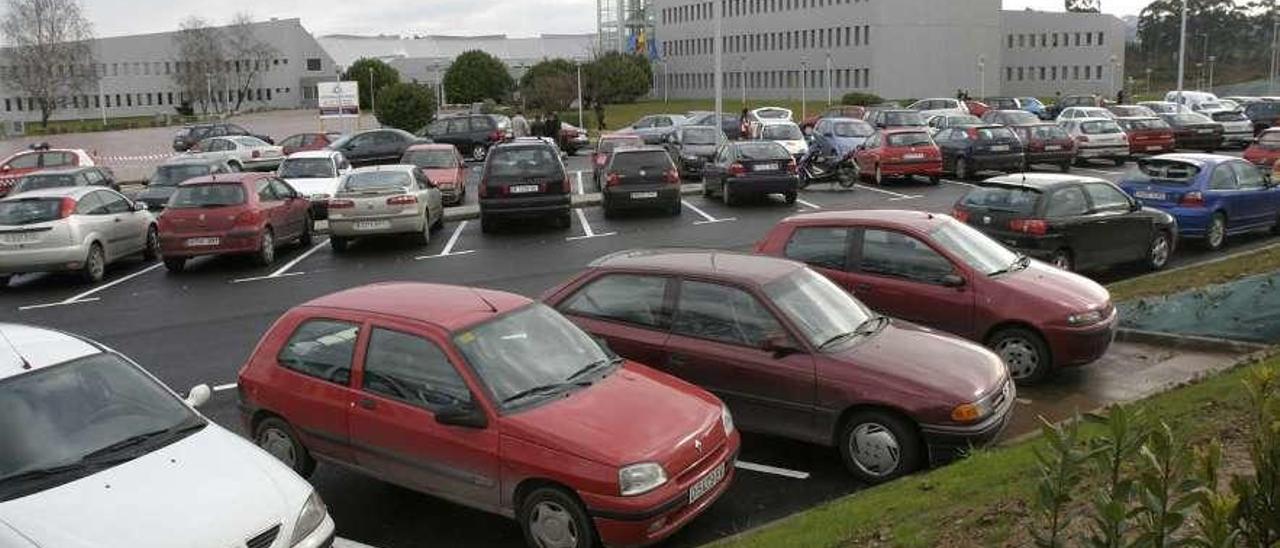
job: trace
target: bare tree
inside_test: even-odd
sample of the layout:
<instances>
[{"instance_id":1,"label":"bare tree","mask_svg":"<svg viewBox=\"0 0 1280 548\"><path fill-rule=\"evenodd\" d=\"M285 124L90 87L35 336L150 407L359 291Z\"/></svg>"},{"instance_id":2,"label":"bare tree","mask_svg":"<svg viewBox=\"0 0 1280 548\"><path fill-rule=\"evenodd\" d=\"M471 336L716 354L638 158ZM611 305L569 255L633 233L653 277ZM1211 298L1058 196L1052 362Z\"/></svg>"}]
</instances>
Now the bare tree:
<instances>
[{"instance_id":1,"label":"bare tree","mask_svg":"<svg viewBox=\"0 0 1280 548\"><path fill-rule=\"evenodd\" d=\"M279 54L275 47L263 40L254 32L252 15L242 12L235 15L230 25L226 27L227 49L234 67L234 74L230 76L237 91L234 110L238 110L243 102L249 97L255 81L262 71L267 70L273 58Z\"/></svg>"},{"instance_id":2,"label":"bare tree","mask_svg":"<svg viewBox=\"0 0 1280 548\"><path fill-rule=\"evenodd\" d=\"M7 86L33 98L40 111L42 125L47 127L47 122L55 109L64 107L71 103L70 97L79 96L92 87L98 77L90 43L93 37L91 24L84 16L79 0L7 0L4 17L0 24L0 35L7 46L2 53L11 69L0 73Z\"/></svg>"},{"instance_id":3,"label":"bare tree","mask_svg":"<svg viewBox=\"0 0 1280 548\"><path fill-rule=\"evenodd\" d=\"M226 90L226 56L220 29L209 26L205 20L197 17L190 17L180 23L179 32L174 36L177 70L171 73L171 77L189 99L200 105L202 112L208 113L211 108L216 111L222 111L222 104L213 90Z\"/></svg>"}]
</instances>

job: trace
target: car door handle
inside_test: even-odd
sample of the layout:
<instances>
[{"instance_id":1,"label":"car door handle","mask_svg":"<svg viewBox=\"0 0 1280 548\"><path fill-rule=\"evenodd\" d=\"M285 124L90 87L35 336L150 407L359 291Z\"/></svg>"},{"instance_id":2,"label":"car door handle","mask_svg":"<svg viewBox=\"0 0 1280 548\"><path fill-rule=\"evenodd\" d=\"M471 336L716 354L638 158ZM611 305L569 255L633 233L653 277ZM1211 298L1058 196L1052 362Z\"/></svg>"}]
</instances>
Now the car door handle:
<instances>
[{"instance_id":1,"label":"car door handle","mask_svg":"<svg viewBox=\"0 0 1280 548\"><path fill-rule=\"evenodd\" d=\"M361 398L357 401L357 405L363 409L372 410L377 408L376 401L370 398Z\"/></svg>"}]
</instances>

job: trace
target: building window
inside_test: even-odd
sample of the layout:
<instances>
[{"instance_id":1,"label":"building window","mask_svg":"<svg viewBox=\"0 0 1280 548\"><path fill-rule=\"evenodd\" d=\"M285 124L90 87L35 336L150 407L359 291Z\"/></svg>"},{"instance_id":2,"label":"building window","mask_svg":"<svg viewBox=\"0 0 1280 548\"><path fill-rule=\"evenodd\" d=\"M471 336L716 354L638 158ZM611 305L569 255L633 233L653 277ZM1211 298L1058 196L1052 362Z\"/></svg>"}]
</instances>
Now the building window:
<instances>
[{"instance_id":1,"label":"building window","mask_svg":"<svg viewBox=\"0 0 1280 548\"><path fill-rule=\"evenodd\" d=\"M1059 34L1057 33L1053 33L1052 43L1052 47L1056 48L1059 47Z\"/></svg>"},{"instance_id":2,"label":"building window","mask_svg":"<svg viewBox=\"0 0 1280 548\"><path fill-rule=\"evenodd\" d=\"M1018 81L1023 81L1024 79L1024 68L1022 67L1018 67L1017 69L1017 73Z\"/></svg>"},{"instance_id":3,"label":"building window","mask_svg":"<svg viewBox=\"0 0 1280 548\"><path fill-rule=\"evenodd\" d=\"M1080 66L1073 66L1072 73L1072 79L1075 80L1079 80L1080 78Z\"/></svg>"},{"instance_id":4,"label":"building window","mask_svg":"<svg viewBox=\"0 0 1280 548\"><path fill-rule=\"evenodd\" d=\"M1025 47L1025 35L1019 33L1018 38L1018 47L1021 48Z\"/></svg>"},{"instance_id":5,"label":"building window","mask_svg":"<svg viewBox=\"0 0 1280 548\"><path fill-rule=\"evenodd\" d=\"M1014 46L1014 35L1010 34L1007 37L1007 48L1011 50Z\"/></svg>"},{"instance_id":6,"label":"building window","mask_svg":"<svg viewBox=\"0 0 1280 548\"><path fill-rule=\"evenodd\" d=\"M1013 79L1013 68L1011 67L1006 67L1006 81L1012 81Z\"/></svg>"},{"instance_id":7,"label":"building window","mask_svg":"<svg viewBox=\"0 0 1280 548\"><path fill-rule=\"evenodd\" d=\"M1086 45L1088 46L1092 46L1093 44L1093 33L1086 33Z\"/></svg>"},{"instance_id":8,"label":"building window","mask_svg":"<svg viewBox=\"0 0 1280 548\"><path fill-rule=\"evenodd\" d=\"M1043 47L1047 47L1048 43L1047 35L1043 33L1040 36L1040 47L1045 48Z\"/></svg>"},{"instance_id":9,"label":"building window","mask_svg":"<svg viewBox=\"0 0 1280 548\"><path fill-rule=\"evenodd\" d=\"M1103 46L1104 44L1104 33L1102 32L1098 32L1097 35L1097 45L1099 46Z\"/></svg>"},{"instance_id":10,"label":"building window","mask_svg":"<svg viewBox=\"0 0 1280 548\"><path fill-rule=\"evenodd\" d=\"M1055 80L1055 82L1058 78L1058 71L1057 66L1052 66L1054 67L1050 67L1051 76L1051 80Z\"/></svg>"},{"instance_id":11,"label":"building window","mask_svg":"<svg viewBox=\"0 0 1280 548\"><path fill-rule=\"evenodd\" d=\"M1099 65L1095 67L1096 78L1100 81L1103 77L1103 66Z\"/></svg>"},{"instance_id":12,"label":"building window","mask_svg":"<svg viewBox=\"0 0 1280 548\"><path fill-rule=\"evenodd\" d=\"M1079 47L1081 44L1081 33L1078 32L1074 34L1074 46Z\"/></svg>"}]
</instances>

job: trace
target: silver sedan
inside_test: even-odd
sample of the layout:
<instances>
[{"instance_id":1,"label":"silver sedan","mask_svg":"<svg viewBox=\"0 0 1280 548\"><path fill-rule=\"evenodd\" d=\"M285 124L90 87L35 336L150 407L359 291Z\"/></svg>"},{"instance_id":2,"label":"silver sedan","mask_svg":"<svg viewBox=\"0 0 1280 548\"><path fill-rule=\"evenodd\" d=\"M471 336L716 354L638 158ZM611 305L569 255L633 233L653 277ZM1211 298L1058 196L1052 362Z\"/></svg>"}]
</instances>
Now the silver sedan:
<instances>
[{"instance_id":1,"label":"silver sedan","mask_svg":"<svg viewBox=\"0 0 1280 548\"><path fill-rule=\"evenodd\" d=\"M328 205L330 244L335 252L345 251L351 239L369 236L400 234L412 234L419 245L426 245L430 239L431 232L443 225L442 194L418 167L411 165L387 165L357 169L344 176Z\"/></svg>"},{"instance_id":2,"label":"silver sedan","mask_svg":"<svg viewBox=\"0 0 1280 548\"><path fill-rule=\"evenodd\" d=\"M108 264L139 253L147 261L153 260L160 254L156 220L143 203L133 202L114 190L97 187L62 187L31 191L0 201L0 288L7 284L12 276L20 273L62 271L77 272L87 282L101 281Z\"/></svg>"}]
</instances>

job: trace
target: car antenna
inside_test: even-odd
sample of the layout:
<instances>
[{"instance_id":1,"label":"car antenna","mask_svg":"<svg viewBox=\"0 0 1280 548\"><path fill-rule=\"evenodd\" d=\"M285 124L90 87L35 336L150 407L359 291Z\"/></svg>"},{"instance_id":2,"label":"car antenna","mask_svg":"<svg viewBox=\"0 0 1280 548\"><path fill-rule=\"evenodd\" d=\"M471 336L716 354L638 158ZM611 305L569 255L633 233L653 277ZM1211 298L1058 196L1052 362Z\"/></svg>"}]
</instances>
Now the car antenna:
<instances>
[{"instance_id":1,"label":"car antenna","mask_svg":"<svg viewBox=\"0 0 1280 548\"><path fill-rule=\"evenodd\" d=\"M29 361L21 353L7 336L4 330L0 328L0 339L3 339L6 344L11 348L20 361L23 370L31 370L33 367Z\"/></svg>"},{"instance_id":2,"label":"car antenna","mask_svg":"<svg viewBox=\"0 0 1280 548\"><path fill-rule=\"evenodd\" d=\"M488 300L480 293L473 288L472 291L478 299L486 305L491 310L489 311L495 314L499 312L497 308Z\"/></svg>"}]
</instances>

